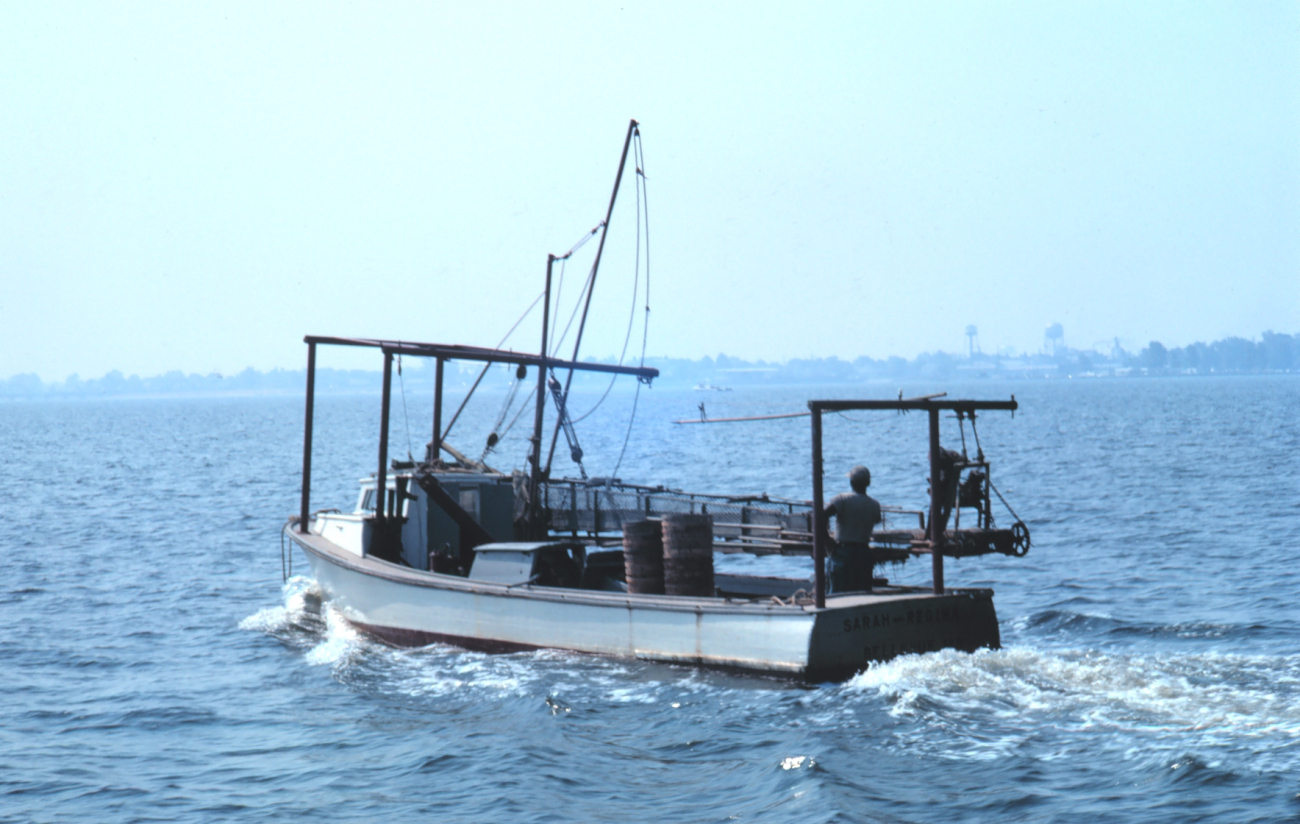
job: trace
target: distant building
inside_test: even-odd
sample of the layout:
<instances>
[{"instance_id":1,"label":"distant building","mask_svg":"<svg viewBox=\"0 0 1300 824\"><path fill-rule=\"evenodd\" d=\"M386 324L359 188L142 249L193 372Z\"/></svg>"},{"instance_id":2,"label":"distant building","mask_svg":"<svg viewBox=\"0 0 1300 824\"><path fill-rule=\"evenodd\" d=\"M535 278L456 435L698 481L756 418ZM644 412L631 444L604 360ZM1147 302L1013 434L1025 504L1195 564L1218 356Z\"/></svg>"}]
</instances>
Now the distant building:
<instances>
[{"instance_id":1,"label":"distant building","mask_svg":"<svg viewBox=\"0 0 1300 824\"><path fill-rule=\"evenodd\" d=\"M1054 322L1045 329L1044 350L1045 354L1056 355L1064 346L1064 335L1063 326L1058 322Z\"/></svg>"}]
</instances>

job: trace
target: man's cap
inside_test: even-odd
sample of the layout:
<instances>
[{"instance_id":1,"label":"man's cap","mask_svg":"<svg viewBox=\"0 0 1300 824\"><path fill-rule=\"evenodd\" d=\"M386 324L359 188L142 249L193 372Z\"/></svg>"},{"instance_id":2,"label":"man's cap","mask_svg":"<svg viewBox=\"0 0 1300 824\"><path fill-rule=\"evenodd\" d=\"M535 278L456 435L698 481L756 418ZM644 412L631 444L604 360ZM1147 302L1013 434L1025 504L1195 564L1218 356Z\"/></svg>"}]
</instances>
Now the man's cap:
<instances>
[{"instance_id":1,"label":"man's cap","mask_svg":"<svg viewBox=\"0 0 1300 824\"><path fill-rule=\"evenodd\" d=\"M851 482L855 484L860 483L869 487L871 480L871 475L869 469L861 465L857 465L847 474Z\"/></svg>"}]
</instances>

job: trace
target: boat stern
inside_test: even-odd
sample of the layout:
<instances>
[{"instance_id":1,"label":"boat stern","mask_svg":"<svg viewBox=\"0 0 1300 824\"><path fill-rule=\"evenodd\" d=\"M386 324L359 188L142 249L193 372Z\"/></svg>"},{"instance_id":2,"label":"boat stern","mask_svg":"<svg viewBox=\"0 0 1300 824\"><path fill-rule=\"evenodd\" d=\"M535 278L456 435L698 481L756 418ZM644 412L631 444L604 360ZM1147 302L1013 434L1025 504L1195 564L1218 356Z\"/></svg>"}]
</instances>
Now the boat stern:
<instances>
[{"instance_id":1,"label":"boat stern","mask_svg":"<svg viewBox=\"0 0 1300 824\"><path fill-rule=\"evenodd\" d=\"M969 652L982 648L1000 648L1000 635L991 589L947 590L943 595L916 592L848 595L828 598L826 609L818 611L811 639L807 676L817 680L839 680L865 669L871 662L886 661L903 654L928 652L949 648Z\"/></svg>"}]
</instances>

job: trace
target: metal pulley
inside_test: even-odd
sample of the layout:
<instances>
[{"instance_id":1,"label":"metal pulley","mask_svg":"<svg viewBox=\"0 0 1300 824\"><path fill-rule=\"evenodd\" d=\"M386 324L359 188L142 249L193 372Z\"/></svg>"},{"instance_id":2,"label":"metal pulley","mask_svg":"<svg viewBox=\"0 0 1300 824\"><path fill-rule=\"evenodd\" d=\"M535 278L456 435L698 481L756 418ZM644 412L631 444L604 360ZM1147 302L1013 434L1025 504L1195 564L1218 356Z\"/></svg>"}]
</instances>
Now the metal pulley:
<instances>
[{"instance_id":1,"label":"metal pulley","mask_svg":"<svg viewBox=\"0 0 1300 824\"><path fill-rule=\"evenodd\" d=\"M1017 520L1011 527L1012 539L1012 554L1018 557L1022 557L1026 555L1031 545L1031 539L1029 530L1026 524L1022 521Z\"/></svg>"}]
</instances>

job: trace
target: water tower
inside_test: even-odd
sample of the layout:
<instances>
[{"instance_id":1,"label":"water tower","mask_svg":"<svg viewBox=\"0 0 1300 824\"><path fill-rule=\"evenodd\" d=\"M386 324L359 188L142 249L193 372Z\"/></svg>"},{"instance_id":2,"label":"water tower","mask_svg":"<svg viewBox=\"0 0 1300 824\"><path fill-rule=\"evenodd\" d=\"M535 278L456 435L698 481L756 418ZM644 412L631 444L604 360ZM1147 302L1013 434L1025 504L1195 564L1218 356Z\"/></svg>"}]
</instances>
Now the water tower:
<instances>
[{"instance_id":1,"label":"water tower","mask_svg":"<svg viewBox=\"0 0 1300 824\"><path fill-rule=\"evenodd\" d=\"M978 349L977 340L978 331L976 325L968 325L965 330L965 334L968 339L968 358L973 360L973 353Z\"/></svg>"},{"instance_id":2,"label":"water tower","mask_svg":"<svg viewBox=\"0 0 1300 824\"><path fill-rule=\"evenodd\" d=\"M1059 350L1063 348L1063 327L1059 322L1054 322L1046 328L1044 350L1050 354L1055 355Z\"/></svg>"}]
</instances>

